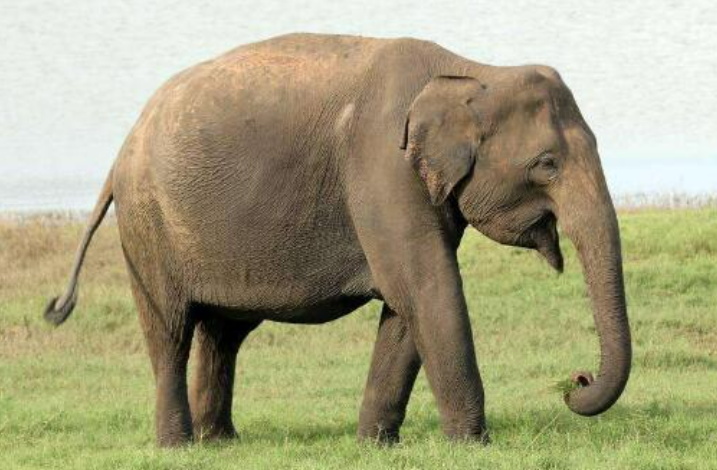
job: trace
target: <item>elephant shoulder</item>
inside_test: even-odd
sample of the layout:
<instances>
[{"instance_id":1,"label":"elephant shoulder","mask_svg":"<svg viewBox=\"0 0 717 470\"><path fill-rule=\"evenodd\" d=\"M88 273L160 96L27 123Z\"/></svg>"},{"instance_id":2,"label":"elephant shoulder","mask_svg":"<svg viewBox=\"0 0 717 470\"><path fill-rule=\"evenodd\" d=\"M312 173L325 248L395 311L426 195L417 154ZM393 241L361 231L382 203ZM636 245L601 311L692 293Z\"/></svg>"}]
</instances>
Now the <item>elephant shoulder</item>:
<instances>
[{"instance_id":1,"label":"elephant shoulder","mask_svg":"<svg viewBox=\"0 0 717 470\"><path fill-rule=\"evenodd\" d=\"M421 69L430 70L435 69L437 65L448 60L459 58L458 56L434 42L425 40L407 37L402 38L384 39L374 55L374 60L384 66L397 69Z\"/></svg>"}]
</instances>

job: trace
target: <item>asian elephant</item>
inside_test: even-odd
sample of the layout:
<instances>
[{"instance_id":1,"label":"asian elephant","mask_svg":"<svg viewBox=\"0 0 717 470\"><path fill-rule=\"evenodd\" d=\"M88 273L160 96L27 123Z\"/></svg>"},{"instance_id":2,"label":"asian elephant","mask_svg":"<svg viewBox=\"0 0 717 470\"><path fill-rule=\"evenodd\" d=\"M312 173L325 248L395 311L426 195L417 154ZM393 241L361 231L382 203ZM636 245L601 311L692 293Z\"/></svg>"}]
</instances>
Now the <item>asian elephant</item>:
<instances>
[{"instance_id":1,"label":"asian elephant","mask_svg":"<svg viewBox=\"0 0 717 470\"><path fill-rule=\"evenodd\" d=\"M583 416L595 415L609 409L622 393L630 373L631 343L625 300L618 221L604 177L594 136L557 71L545 66L494 67L467 60L431 42L409 39L383 39L294 33L241 47L175 75L151 98L125 142L107 178L77 254L67 291L49 304L44 316L55 325L64 322L76 303L79 272L93 234L113 200L125 258L156 381L156 431L159 446L186 444L196 436L216 438L236 435L231 416L235 361L243 340L263 321L322 324L350 313L374 298L384 303L359 420L358 437L390 442L397 440L414 380L422 364L437 403L443 430L449 438L488 441L484 397L456 252L467 224L498 243L537 250L555 270L563 270L557 224L575 246L582 265L600 341L600 369L594 380L589 373L573 373L576 388L564 395L568 408ZM193 335L197 335L197 364L192 385L187 389L187 363Z\"/></svg>"}]
</instances>

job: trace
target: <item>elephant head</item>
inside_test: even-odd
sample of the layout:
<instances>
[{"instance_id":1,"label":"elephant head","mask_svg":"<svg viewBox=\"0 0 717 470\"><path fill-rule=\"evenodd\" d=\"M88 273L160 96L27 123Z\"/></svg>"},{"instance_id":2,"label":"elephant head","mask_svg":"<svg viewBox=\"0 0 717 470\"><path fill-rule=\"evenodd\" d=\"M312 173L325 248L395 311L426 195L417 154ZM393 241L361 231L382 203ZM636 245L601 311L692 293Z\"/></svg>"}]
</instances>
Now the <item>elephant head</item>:
<instances>
[{"instance_id":1,"label":"elephant head","mask_svg":"<svg viewBox=\"0 0 717 470\"><path fill-rule=\"evenodd\" d=\"M535 249L559 272L563 266L557 224L576 247L590 296L601 349L600 370L595 380L589 373L573 372L572 379L579 387L566 394L565 401L572 411L588 417L605 411L619 398L629 377L631 361L631 344L624 289L618 221L602 170L594 136L581 115L570 91L552 68L539 66L497 68L476 77L443 76L432 79L413 101L406 120L403 146L406 158L411 161L422 179L433 204L440 205L451 197L464 219L483 234L502 244Z\"/></svg>"}]
</instances>

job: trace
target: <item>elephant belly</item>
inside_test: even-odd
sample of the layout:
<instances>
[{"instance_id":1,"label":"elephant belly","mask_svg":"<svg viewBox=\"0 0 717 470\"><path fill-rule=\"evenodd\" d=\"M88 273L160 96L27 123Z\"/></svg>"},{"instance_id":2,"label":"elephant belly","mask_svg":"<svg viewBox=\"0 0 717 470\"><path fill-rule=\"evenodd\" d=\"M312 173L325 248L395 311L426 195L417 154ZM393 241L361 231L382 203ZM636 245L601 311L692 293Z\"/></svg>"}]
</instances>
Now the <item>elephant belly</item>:
<instances>
[{"instance_id":1,"label":"elephant belly","mask_svg":"<svg viewBox=\"0 0 717 470\"><path fill-rule=\"evenodd\" d=\"M330 249L312 244L293 250L265 234L268 243L255 240L251 243L241 244L242 249L234 251L231 262L210 262L205 256L198 260L185 260L185 266L194 266L192 280L186 288L194 302L217 307L223 315L239 320L265 320L296 323L324 323L344 316L378 296L371 273L361 250L335 240Z\"/></svg>"},{"instance_id":2,"label":"elephant belly","mask_svg":"<svg viewBox=\"0 0 717 470\"><path fill-rule=\"evenodd\" d=\"M373 298L359 296L355 297L345 297L326 300L315 304L298 307L294 309L270 310L258 310L250 311L218 306L216 310L219 315L233 320L246 321L266 320L284 323L307 324L322 324L338 319L354 311L368 302Z\"/></svg>"}]
</instances>

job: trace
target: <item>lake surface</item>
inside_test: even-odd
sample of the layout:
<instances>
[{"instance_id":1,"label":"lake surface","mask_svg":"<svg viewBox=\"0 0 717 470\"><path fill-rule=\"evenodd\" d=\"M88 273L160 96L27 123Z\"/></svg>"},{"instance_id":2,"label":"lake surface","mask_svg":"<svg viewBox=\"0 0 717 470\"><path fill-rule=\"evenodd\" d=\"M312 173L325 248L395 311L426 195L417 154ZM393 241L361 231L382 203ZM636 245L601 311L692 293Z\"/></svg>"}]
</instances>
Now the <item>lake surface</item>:
<instances>
[{"instance_id":1,"label":"lake surface","mask_svg":"<svg viewBox=\"0 0 717 470\"><path fill-rule=\"evenodd\" d=\"M124 0L110 3L85 1L27 0L0 4L0 210L89 209L122 142L148 97L164 80L181 69L221 53L237 45L292 31L332 32L387 37L410 36L433 40L460 54L480 62L502 65L544 63L556 67L572 90L585 117L597 135L610 187L617 196L638 193L717 194L717 3L712 0L684 2L626 2L614 0L567 6L545 1L467 2L308 1L291 4L267 1L255 5L201 0L190 2Z\"/></svg>"}]
</instances>

